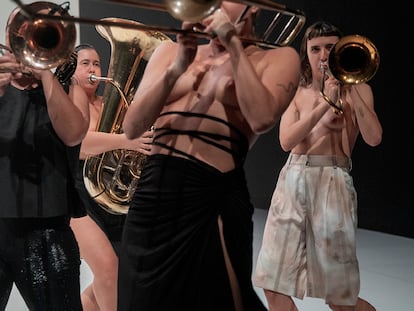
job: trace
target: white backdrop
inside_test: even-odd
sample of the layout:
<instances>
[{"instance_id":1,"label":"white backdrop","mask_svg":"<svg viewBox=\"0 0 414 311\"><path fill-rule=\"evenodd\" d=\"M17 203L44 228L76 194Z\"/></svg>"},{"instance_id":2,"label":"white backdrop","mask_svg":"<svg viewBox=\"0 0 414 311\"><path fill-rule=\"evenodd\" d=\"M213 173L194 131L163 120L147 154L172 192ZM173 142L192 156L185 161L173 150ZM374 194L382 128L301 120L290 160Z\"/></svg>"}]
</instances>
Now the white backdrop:
<instances>
[{"instance_id":1,"label":"white backdrop","mask_svg":"<svg viewBox=\"0 0 414 311\"><path fill-rule=\"evenodd\" d=\"M14 1L10 0L0 0L1 4L0 5L0 43L5 43L5 30L6 24L8 17L11 12L17 5ZM75 16L79 16L79 0L70 0L70 7L69 14ZM76 24L77 34L77 45L79 42L79 24ZM58 4L65 2L63 0L59 1L49 1ZM35 1L25 1L21 1L25 4L29 4Z\"/></svg>"}]
</instances>

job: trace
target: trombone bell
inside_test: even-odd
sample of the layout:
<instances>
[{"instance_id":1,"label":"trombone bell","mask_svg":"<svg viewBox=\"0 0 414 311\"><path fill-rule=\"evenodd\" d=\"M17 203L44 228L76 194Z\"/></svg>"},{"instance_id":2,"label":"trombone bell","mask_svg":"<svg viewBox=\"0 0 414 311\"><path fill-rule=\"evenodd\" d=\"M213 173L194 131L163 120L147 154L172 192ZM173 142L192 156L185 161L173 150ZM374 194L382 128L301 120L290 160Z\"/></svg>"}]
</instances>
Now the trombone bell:
<instances>
[{"instance_id":1,"label":"trombone bell","mask_svg":"<svg viewBox=\"0 0 414 311\"><path fill-rule=\"evenodd\" d=\"M220 7L222 0L197 0L191 1L169 0L165 0L164 2L167 10L172 16L180 20L196 23L200 21L213 13Z\"/></svg>"},{"instance_id":2,"label":"trombone bell","mask_svg":"<svg viewBox=\"0 0 414 311\"><path fill-rule=\"evenodd\" d=\"M379 54L376 47L368 38L358 35L350 35L341 38L334 46L329 55L328 64L329 62L329 69L335 78L345 84L357 84L369 81L376 73L380 61Z\"/></svg>"},{"instance_id":3,"label":"trombone bell","mask_svg":"<svg viewBox=\"0 0 414 311\"><path fill-rule=\"evenodd\" d=\"M7 34L11 50L12 50L18 60L25 65L37 69L48 69L56 67L69 58L75 46L76 40L76 29L74 23L62 21L51 21L44 18L36 18L36 14L42 14L54 16L69 16L67 12L62 6L49 2L40 1L23 6L10 21Z\"/></svg>"}]
</instances>

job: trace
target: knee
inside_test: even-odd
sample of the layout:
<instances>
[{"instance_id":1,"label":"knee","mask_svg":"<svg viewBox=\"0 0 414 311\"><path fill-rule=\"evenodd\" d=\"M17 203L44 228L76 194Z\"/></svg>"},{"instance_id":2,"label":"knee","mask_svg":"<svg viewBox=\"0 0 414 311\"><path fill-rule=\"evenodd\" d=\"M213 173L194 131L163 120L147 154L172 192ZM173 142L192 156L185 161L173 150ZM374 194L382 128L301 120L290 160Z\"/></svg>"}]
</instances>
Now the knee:
<instances>
[{"instance_id":1,"label":"knee","mask_svg":"<svg viewBox=\"0 0 414 311\"><path fill-rule=\"evenodd\" d=\"M269 311L298 311L298 310L293 300L290 296L276 292L269 290L264 289L264 291L266 299L268 303Z\"/></svg>"}]
</instances>

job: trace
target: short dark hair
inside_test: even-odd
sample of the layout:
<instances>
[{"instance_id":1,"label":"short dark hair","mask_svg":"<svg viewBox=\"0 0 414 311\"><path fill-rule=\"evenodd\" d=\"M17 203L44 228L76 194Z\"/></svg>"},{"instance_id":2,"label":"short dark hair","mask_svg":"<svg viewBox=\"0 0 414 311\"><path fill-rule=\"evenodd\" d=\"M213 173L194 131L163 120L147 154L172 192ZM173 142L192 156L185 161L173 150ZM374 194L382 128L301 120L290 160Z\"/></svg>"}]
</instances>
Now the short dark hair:
<instances>
[{"instance_id":1,"label":"short dark hair","mask_svg":"<svg viewBox=\"0 0 414 311\"><path fill-rule=\"evenodd\" d=\"M74 49L74 53L75 51L76 53L80 51L81 50L87 49L91 49L96 51L96 49L92 44L86 43L85 43L77 45Z\"/></svg>"},{"instance_id":2,"label":"short dark hair","mask_svg":"<svg viewBox=\"0 0 414 311\"><path fill-rule=\"evenodd\" d=\"M302 39L300 50L301 68L301 86L308 85L312 82L312 74L307 53L307 45L308 41L312 39L317 37L336 36L340 39L343 35L342 31L335 25L326 21L317 21L311 25L307 28L304 35Z\"/></svg>"}]
</instances>

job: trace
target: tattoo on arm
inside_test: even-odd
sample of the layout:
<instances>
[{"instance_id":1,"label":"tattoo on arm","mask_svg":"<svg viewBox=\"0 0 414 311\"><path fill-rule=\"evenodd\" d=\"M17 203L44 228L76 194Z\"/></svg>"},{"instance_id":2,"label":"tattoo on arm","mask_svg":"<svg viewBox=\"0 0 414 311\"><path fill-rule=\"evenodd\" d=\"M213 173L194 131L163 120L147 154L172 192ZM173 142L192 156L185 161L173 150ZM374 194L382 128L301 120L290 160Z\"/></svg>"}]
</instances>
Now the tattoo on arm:
<instances>
[{"instance_id":1,"label":"tattoo on arm","mask_svg":"<svg viewBox=\"0 0 414 311\"><path fill-rule=\"evenodd\" d=\"M296 92L297 87L295 87L295 84L291 82L289 82L287 86L283 84L279 83L278 82L277 86L280 87L285 90L286 93L290 94L292 92Z\"/></svg>"}]
</instances>

